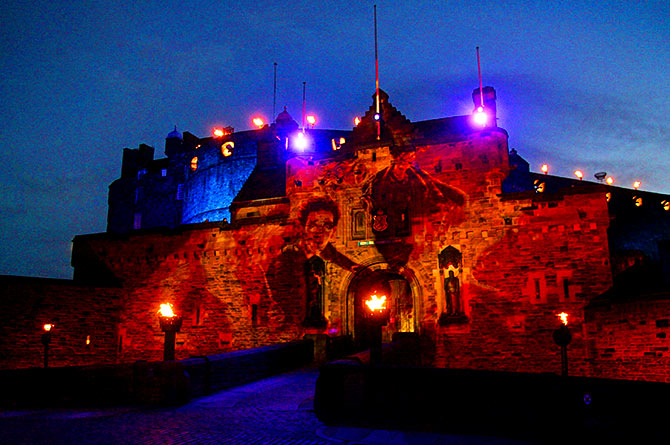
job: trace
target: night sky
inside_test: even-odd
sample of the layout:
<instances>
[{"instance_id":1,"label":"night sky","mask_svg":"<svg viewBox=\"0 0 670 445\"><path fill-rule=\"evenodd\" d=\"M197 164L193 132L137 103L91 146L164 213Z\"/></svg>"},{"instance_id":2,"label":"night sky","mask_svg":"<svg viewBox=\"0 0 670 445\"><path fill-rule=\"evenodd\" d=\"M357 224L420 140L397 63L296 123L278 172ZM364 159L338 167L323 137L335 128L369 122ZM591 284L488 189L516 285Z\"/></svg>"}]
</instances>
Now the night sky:
<instances>
[{"instance_id":1,"label":"night sky","mask_svg":"<svg viewBox=\"0 0 670 445\"><path fill-rule=\"evenodd\" d=\"M215 125L233 126L237 131L250 129L253 115L271 116L273 104L273 62L278 63L277 112L285 105L296 120L301 121L302 81L306 81L307 111L319 116L318 128L351 129L355 115L362 115L372 102L374 79L373 2L316 1L236 2L13 1L3 6L1 36L0 184L0 274L71 278L70 249L73 236L106 230L108 185L120 176L122 149L146 143L155 147L158 158L163 156L164 138L174 127L207 137ZM579 167L591 181L595 172L604 170L616 178L616 184L628 187L638 178L644 190L670 193L670 145L670 1L625 2L525 1L377 1L381 87L390 95L390 101L413 122L472 112L471 91L478 87L476 45L481 49L483 83L497 88L499 125L509 131L509 141L536 171L546 162L554 175L570 176Z\"/></svg>"}]
</instances>

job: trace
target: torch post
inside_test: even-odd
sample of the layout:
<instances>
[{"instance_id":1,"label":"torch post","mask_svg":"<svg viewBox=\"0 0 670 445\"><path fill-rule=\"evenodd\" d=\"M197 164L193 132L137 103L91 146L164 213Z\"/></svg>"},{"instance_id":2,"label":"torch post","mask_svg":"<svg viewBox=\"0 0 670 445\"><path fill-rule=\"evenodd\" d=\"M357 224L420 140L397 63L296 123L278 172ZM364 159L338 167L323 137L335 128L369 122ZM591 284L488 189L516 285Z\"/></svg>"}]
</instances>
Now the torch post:
<instances>
[{"instance_id":1,"label":"torch post","mask_svg":"<svg viewBox=\"0 0 670 445\"><path fill-rule=\"evenodd\" d=\"M159 316L159 320L161 329L165 334L164 345L164 361L175 360L175 350L176 334L180 329L182 325L182 317L174 314L171 309L171 305L167 304L167 305L161 305L162 308ZM168 309L163 308L168 305Z\"/></svg>"},{"instance_id":2,"label":"torch post","mask_svg":"<svg viewBox=\"0 0 670 445\"><path fill-rule=\"evenodd\" d=\"M41 341L44 347L43 363L44 369L48 368L49 347L51 340L51 328L54 326L51 324L44 324L43 328L45 332L42 334Z\"/></svg>"},{"instance_id":3,"label":"torch post","mask_svg":"<svg viewBox=\"0 0 670 445\"><path fill-rule=\"evenodd\" d=\"M570 343L572 339L570 331L567 325L567 314L563 313L557 315L562 319L562 325L558 329L554 330L553 335L554 342L561 348L561 374L564 378L568 376L568 364L567 347Z\"/></svg>"},{"instance_id":4,"label":"torch post","mask_svg":"<svg viewBox=\"0 0 670 445\"><path fill-rule=\"evenodd\" d=\"M370 352L370 358L371 364L381 364L382 360L382 327L388 322L389 314L387 309L385 306L386 298L385 296L377 297L375 293L370 299L365 302L369 309L368 316L369 329L371 333Z\"/></svg>"}]
</instances>

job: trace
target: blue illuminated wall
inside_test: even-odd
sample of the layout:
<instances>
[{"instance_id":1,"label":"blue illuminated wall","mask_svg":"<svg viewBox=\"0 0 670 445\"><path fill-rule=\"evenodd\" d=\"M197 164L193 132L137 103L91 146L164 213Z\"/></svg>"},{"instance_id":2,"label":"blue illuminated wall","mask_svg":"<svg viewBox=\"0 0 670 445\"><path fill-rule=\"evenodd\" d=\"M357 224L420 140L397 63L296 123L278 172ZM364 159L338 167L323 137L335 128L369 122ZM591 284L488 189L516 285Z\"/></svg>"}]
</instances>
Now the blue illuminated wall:
<instances>
[{"instance_id":1,"label":"blue illuminated wall","mask_svg":"<svg viewBox=\"0 0 670 445\"><path fill-rule=\"evenodd\" d=\"M253 170L256 164L256 153L257 145L252 132L241 132L222 138L213 138L202 140L199 148L192 151L192 155L198 158L197 168L194 170L188 166L187 171L182 222L186 224L213 221L231 220L229 206ZM233 142L234 146L230 149L231 155L225 156L222 150L222 145L226 142Z\"/></svg>"}]
</instances>

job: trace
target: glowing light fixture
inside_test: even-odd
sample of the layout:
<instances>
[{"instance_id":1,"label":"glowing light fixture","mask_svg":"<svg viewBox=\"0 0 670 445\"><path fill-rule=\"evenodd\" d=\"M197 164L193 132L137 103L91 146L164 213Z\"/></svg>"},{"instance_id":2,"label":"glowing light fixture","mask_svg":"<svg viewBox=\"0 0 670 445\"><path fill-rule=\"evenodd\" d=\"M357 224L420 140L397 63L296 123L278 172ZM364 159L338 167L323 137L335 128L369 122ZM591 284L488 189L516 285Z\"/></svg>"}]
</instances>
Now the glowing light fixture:
<instances>
[{"instance_id":1,"label":"glowing light fixture","mask_svg":"<svg viewBox=\"0 0 670 445\"><path fill-rule=\"evenodd\" d=\"M665 211L670 211L670 201L666 200L665 200L660 203Z\"/></svg>"},{"instance_id":2,"label":"glowing light fixture","mask_svg":"<svg viewBox=\"0 0 670 445\"><path fill-rule=\"evenodd\" d=\"M300 131L294 139L294 146L301 151L306 149L308 145L308 140L304 133L301 132Z\"/></svg>"},{"instance_id":3,"label":"glowing light fixture","mask_svg":"<svg viewBox=\"0 0 670 445\"><path fill-rule=\"evenodd\" d=\"M485 126L487 122L488 118L488 114L484 111L484 107L480 106L474 114L474 120L478 125Z\"/></svg>"},{"instance_id":4,"label":"glowing light fixture","mask_svg":"<svg viewBox=\"0 0 670 445\"><path fill-rule=\"evenodd\" d=\"M191 171L196 171L198 167L198 157L196 156L191 159Z\"/></svg>"},{"instance_id":5,"label":"glowing light fixture","mask_svg":"<svg viewBox=\"0 0 670 445\"><path fill-rule=\"evenodd\" d=\"M312 128L316 123L316 117L313 115L309 115L307 116L306 117L307 122Z\"/></svg>"},{"instance_id":6,"label":"glowing light fixture","mask_svg":"<svg viewBox=\"0 0 670 445\"><path fill-rule=\"evenodd\" d=\"M346 140L344 137L340 137L339 140L336 140L336 138L331 139L332 149L335 151L340 149L343 144L345 144Z\"/></svg>"},{"instance_id":7,"label":"glowing light fixture","mask_svg":"<svg viewBox=\"0 0 670 445\"><path fill-rule=\"evenodd\" d=\"M223 143L221 147L221 152L224 157L228 157L232 155L233 154L234 142L232 141L228 141L224 143Z\"/></svg>"},{"instance_id":8,"label":"glowing light fixture","mask_svg":"<svg viewBox=\"0 0 670 445\"><path fill-rule=\"evenodd\" d=\"M164 317L174 317L175 315L173 311L173 306L169 303L164 303L160 305L159 314Z\"/></svg>"},{"instance_id":9,"label":"glowing light fixture","mask_svg":"<svg viewBox=\"0 0 670 445\"><path fill-rule=\"evenodd\" d=\"M560 317L561 323L565 326L569 325L568 324L568 314L564 312L560 312L562 313L556 314L559 319Z\"/></svg>"},{"instance_id":10,"label":"glowing light fixture","mask_svg":"<svg viewBox=\"0 0 670 445\"><path fill-rule=\"evenodd\" d=\"M264 122L262 118L258 117L254 118L253 119L253 124L258 127L260 128L264 126Z\"/></svg>"},{"instance_id":11,"label":"glowing light fixture","mask_svg":"<svg viewBox=\"0 0 670 445\"><path fill-rule=\"evenodd\" d=\"M580 170L576 170L574 173L576 177L580 180L584 179L583 178L583 172Z\"/></svg>"},{"instance_id":12,"label":"glowing light fixture","mask_svg":"<svg viewBox=\"0 0 670 445\"><path fill-rule=\"evenodd\" d=\"M380 311L380 312L386 309L385 305L386 303L386 296L377 297L376 292L370 296L370 299L365 301L366 306L367 305L371 312Z\"/></svg>"},{"instance_id":13,"label":"glowing light fixture","mask_svg":"<svg viewBox=\"0 0 670 445\"><path fill-rule=\"evenodd\" d=\"M355 126L358 126L359 125L361 121L360 117L356 117L355 116L354 121Z\"/></svg>"},{"instance_id":14,"label":"glowing light fixture","mask_svg":"<svg viewBox=\"0 0 670 445\"><path fill-rule=\"evenodd\" d=\"M633 184L633 188L636 190L641 186L641 182L639 181L635 181Z\"/></svg>"},{"instance_id":15,"label":"glowing light fixture","mask_svg":"<svg viewBox=\"0 0 670 445\"><path fill-rule=\"evenodd\" d=\"M164 348L164 360L175 360L175 352L176 334L180 329L182 325L182 317L177 315L173 311L173 306L169 303L164 303L160 305L160 310L158 311L160 328L165 333Z\"/></svg>"},{"instance_id":16,"label":"glowing light fixture","mask_svg":"<svg viewBox=\"0 0 670 445\"><path fill-rule=\"evenodd\" d=\"M606 195L606 201L609 202L610 202L612 196L611 192L607 192Z\"/></svg>"},{"instance_id":17,"label":"glowing light fixture","mask_svg":"<svg viewBox=\"0 0 670 445\"><path fill-rule=\"evenodd\" d=\"M549 168L547 164L543 164L541 167L541 171L545 174L549 174L548 173Z\"/></svg>"},{"instance_id":18,"label":"glowing light fixture","mask_svg":"<svg viewBox=\"0 0 670 445\"><path fill-rule=\"evenodd\" d=\"M217 137L222 137L224 135L224 131L223 130L219 128L215 128L213 132L214 136Z\"/></svg>"},{"instance_id":19,"label":"glowing light fixture","mask_svg":"<svg viewBox=\"0 0 670 445\"><path fill-rule=\"evenodd\" d=\"M44 347L44 368L48 368L49 352L49 346L51 341L51 337L52 333L50 332L54 325L49 323L43 325L44 332L41 337L41 341Z\"/></svg>"},{"instance_id":20,"label":"glowing light fixture","mask_svg":"<svg viewBox=\"0 0 670 445\"><path fill-rule=\"evenodd\" d=\"M633 198L634 204L636 207L640 207L643 205L643 201L642 197L634 196Z\"/></svg>"},{"instance_id":21,"label":"glowing light fixture","mask_svg":"<svg viewBox=\"0 0 670 445\"><path fill-rule=\"evenodd\" d=\"M379 113L375 113L374 118L375 121L379 121L381 116L380 115Z\"/></svg>"},{"instance_id":22,"label":"glowing light fixture","mask_svg":"<svg viewBox=\"0 0 670 445\"><path fill-rule=\"evenodd\" d=\"M546 185L545 182L541 182L540 180L535 180L534 183L535 191L538 193L543 193L545 189Z\"/></svg>"},{"instance_id":23,"label":"glowing light fixture","mask_svg":"<svg viewBox=\"0 0 670 445\"><path fill-rule=\"evenodd\" d=\"M614 178L610 176L608 178L607 176L606 182L608 185L612 185L614 182Z\"/></svg>"}]
</instances>

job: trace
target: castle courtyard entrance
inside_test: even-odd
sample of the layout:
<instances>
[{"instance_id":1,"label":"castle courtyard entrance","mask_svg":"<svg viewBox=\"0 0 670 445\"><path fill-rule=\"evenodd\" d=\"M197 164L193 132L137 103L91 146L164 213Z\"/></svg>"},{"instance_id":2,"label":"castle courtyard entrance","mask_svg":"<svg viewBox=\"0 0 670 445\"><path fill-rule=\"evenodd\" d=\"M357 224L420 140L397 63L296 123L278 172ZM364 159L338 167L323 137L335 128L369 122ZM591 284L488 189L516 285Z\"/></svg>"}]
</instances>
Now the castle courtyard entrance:
<instances>
[{"instance_id":1,"label":"castle courtyard entrance","mask_svg":"<svg viewBox=\"0 0 670 445\"><path fill-rule=\"evenodd\" d=\"M374 293L379 297L386 296L386 305L389 315L388 323L382 328L382 338L384 342L390 342L395 332L414 332L416 328L416 314L413 294L410 284L407 279L398 273L383 269L374 270L369 268L358 273L350 283L347 294L350 307L353 312L354 343L357 349L361 350L369 348L372 337L371 327L367 316L369 309L365 303Z\"/></svg>"}]
</instances>

